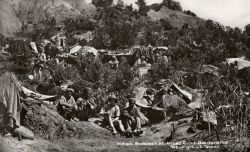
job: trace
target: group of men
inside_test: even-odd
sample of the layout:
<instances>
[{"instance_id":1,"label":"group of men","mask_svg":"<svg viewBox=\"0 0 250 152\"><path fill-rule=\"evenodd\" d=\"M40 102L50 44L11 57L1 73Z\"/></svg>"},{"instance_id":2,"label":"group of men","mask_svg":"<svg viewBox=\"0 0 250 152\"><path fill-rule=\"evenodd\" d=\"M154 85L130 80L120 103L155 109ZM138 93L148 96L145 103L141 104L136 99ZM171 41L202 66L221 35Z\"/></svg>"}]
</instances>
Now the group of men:
<instances>
[{"instance_id":1,"label":"group of men","mask_svg":"<svg viewBox=\"0 0 250 152\"><path fill-rule=\"evenodd\" d=\"M109 101L109 103L110 107L105 110L104 110L101 112L100 113L104 115L104 120L109 123L108 124L110 127L113 134L117 134L118 133L117 129L119 129L119 133L120 131L121 135L125 135L128 137L132 137L133 135L138 136L139 136L143 133L142 129L142 125L148 123L148 119L142 114L140 110L136 105L136 99L134 98L129 98L128 101L129 105L125 107L125 108L122 113L118 104L118 100L116 97L112 96L108 99Z\"/></svg>"},{"instance_id":2,"label":"group of men","mask_svg":"<svg viewBox=\"0 0 250 152\"><path fill-rule=\"evenodd\" d=\"M104 119L103 120L110 128L114 135L119 133L128 137L134 136L139 136L143 133L142 129L142 125L148 123L148 119L142 114L140 110L136 105L136 98L128 98L128 104L122 112L119 106L118 99L113 95L108 98L108 102L107 107L101 109L99 113ZM74 89L69 88L64 91L60 90L57 102L56 103L57 109L60 115L62 115L66 120L71 121L88 121L90 117L94 116L94 113L98 113L96 110L97 106L94 100L90 95L90 92L84 99L80 97L75 101L74 95Z\"/></svg>"},{"instance_id":3,"label":"group of men","mask_svg":"<svg viewBox=\"0 0 250 152\"><path fill-rule=\"evenodd\" d=\"M89 97L89 96L84 99L80 97L76 98L78 99L76 101L73 95L74 93L74 89L70 88L65 89L67 90L61 90L60 89L59 94L56 104L57 109L60 115L62 115L66 120L71 121L88 121L88 120L93 113L96 107L96 105L93 99L94 98Z\"/></svg>"}]
</instances>

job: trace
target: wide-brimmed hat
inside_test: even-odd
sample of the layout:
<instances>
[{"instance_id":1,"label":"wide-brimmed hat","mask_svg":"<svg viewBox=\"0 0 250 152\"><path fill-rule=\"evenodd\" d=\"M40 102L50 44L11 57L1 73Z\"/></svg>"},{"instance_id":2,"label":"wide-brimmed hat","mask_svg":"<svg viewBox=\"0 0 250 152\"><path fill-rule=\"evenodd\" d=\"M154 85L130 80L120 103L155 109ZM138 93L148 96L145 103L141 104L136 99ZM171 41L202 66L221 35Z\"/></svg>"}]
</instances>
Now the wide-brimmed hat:
<instances>
[{"instance_id":1,"label":"wide-brimmed hat","mask_svg":"<svg viewBox=\"0 0 250 152\"><path fill-rule=\"evenodd\" d=\"M116 101L118 100L116 96L114 95L110 95L108 98L109 101L113 100Z\"/></svg>"},{"instance_id":2,"label":"wide-brimmed hat","mask_svg":"<svg viewBox=\"0 0 250 152\"><path fill-rule=\"evenodd\" d=\"M74 89L72 88L68 88L67 87L66 92L70 92L74 93Z\"/></svg>"}]
</instances>

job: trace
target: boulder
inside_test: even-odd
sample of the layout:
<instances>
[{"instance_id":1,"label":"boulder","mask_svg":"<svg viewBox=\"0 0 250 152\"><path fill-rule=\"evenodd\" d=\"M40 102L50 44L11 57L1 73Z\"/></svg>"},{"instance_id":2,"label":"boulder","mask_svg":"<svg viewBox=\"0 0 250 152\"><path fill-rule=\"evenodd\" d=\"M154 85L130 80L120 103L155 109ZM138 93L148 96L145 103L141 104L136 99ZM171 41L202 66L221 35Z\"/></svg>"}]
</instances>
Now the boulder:
<instances>
[{"instance_id":1,"label":"boulder","mask_svg":"<svg viewBox=\"0 0 250 152\"><path fill-rule=\"evenodd\" d=\"M190 109L185 101L179 97L175 95L164 95L162 103L162 107L163 107L167 117L170 116L171 116L170 120L177 120L181 118L187 117L191 115L192 115L193 111Z\"/></svg>"},{"instance_id":2,"label":"boulder","mask_svg":"<svg viewBox=\"0 0 250 152\"><path fill-rule=\"evenodd\" d=\"M30 139L34 139L34 133L29 129L23 126L21 126L19 127L14 130L14 134L19 135L25 138Z\"/></svg>"}]
</instances>

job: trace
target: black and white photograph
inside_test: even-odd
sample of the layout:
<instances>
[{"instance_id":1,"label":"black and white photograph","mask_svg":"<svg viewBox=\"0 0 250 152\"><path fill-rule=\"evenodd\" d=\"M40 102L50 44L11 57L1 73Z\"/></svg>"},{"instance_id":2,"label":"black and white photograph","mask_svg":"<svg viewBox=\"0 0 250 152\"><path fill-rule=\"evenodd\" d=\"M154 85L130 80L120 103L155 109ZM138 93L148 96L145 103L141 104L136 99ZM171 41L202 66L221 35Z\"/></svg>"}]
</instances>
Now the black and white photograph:
<instances>
[{"instance_id":1,"label":"black and white photograph","mask_svg":"<svg viewBox=\"0 0 250 152\"><path fill-rule=\"evenodd\" d=\"M250 0L0 0L0 152L142 152L250 152Z\"/></svg>"}]
</instances>

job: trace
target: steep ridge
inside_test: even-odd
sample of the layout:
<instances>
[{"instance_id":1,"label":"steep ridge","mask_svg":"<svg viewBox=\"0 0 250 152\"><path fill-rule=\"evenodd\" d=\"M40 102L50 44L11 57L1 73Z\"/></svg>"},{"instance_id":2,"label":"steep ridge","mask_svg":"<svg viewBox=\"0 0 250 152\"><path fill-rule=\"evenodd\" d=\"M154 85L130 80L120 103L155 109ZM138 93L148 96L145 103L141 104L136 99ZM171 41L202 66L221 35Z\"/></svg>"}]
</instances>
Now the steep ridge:
<instances>
[{"instance_id":1,"label":"steep ridge","mask_svg":"<svg viewBox=\"0 0 250 152\"><path fill-rule=\"evenodd\" d=\"M17 0L12 0L12 5L17 15L23 23L24 24L36 23L43 20L55 18L59 22L65 19L66 18L73 18L81 15L81 12L75 8L69 3L67 1L61 0L21 0L23 1Z\"/></svg>"},{"instance_id":2,"label":"steep ridge","mask_svg":"<svg viewBox=\"0 0 250 152\"><path fill-rule=\"evenodd\" d=\"M156 21L161 19L165 19L165 20L169 21L172 26L180 28L182 25L187 24L191 26L192 27L197 27L204 22L204 20L200 18L187 15L179 11L177 11L171 10L166 7L162 7L159 11L156 12L155 10L151 9L147 14L152 20Z\"/></svg>"},{"instance_id":3,"label":"steep ridge","mask_svg":"<svg viewBox=\"0 0 250 152\"><path fill-rule=\"evenodd\" d=\"M69 18L73 19L82 16L87 16L91 17L95 16L97 12L97 8L92 4L91 4L85 0L8 0L1 0L0 3L0 34L3 34L5 36L10 36L19 31L22 25L28 25L32 30L32 26L42 21L55 19L57 23L59 23L64 20ZM163 6L158 12L152 9L146 14L154 21L162 19L169 21L172 26L180 28L182 25L187 24L193 27L197 27L205 21L197 17L190 16L180 11L172 10L168 8Z\"/></svg>"},{"instance_id":4,"label":"steep ridge","mask_svg":"<svg viewBox=\"0 0 250 152\"><path fill-rule=\"evenodd\" d=\"M164 19L168 21L169 21L172 26L180 28L182 25L187 24L191 26L192 27L197 27L204 22L204 20L200 18L191 16L178 11L174 11L167 8L167 7L163 7L158 11L156 13L156 11L152 9L147 13L150 18L155 21L157 20Z\"/></svg>"},{"instance_id":5,"label":"steep ridge","mask_svg":"<svg viewBox=\"0 0 250 152\"><path fill-rule=\"evenodd\" d=\"M8 0L0 0L0 33L4 35L5 36L12 36L14 32L15 33L19 31L21 27L21 23L17 16L16 15Z\"/></svg>"},{"instance_id":6,"label":"steep ridge","mask_svg":"<svg viewBox=\"0 0 250 152\"><path fill-rule=\"evenodd\" d=\"M54 19L58 22L62 21L68 18L76 18L80 16L94 16L96 13L96 9L94 5L88 3L84 0L9 0L11 1L5 0L1 0L0 3L1 4L0 8L0 33L6 36L12 35L21 29L21 25L33 24L37 24L41 21Z\"/></svg>"}]
</instances>

